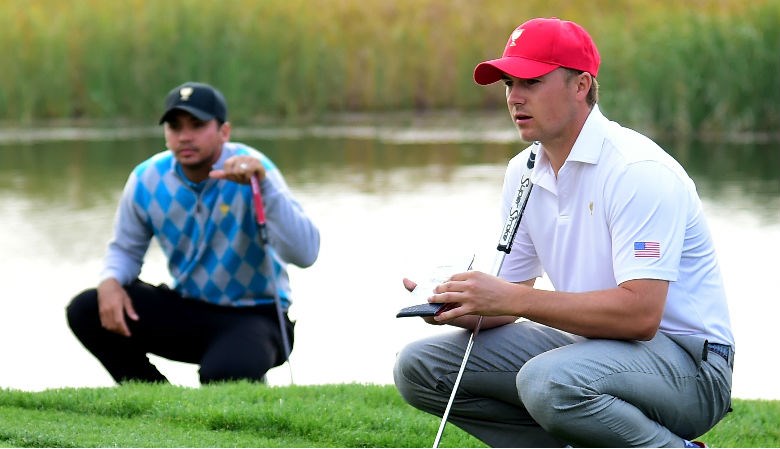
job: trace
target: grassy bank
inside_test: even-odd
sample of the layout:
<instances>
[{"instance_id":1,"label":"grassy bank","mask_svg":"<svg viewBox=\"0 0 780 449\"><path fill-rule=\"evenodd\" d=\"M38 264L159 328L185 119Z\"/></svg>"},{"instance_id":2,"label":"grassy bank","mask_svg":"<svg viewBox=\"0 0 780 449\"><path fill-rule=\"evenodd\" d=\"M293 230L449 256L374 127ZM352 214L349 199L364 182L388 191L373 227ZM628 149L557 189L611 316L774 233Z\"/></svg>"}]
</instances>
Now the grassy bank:
<instances>
[{"instance_id":1,"label":"grassy bank","mask_svg":"<svg viewBox=\"0 0 780 449\"><path fill-rule=\"evenodd\" d=\"M473 2L466 0L279 0L251 1L174 0L162 2L148 0L7 0L0 4L0 50L5 58L0 78L0 119L7 125L27 125L54 119L154 123L164 92L186 79L204 80L220 86L229 99L234 121L285 120L325 121L331 112L424 111L439 109L465 110L502 108L502 87L483 88L475 85L470 76L477 62L499 55L510 31L519 23L533 16L557 16L580 22L590 30L600 48L603 61L601 76L603 108L626 123L670 133L722 132L777 129L780 125L780 26L780 1L707 0L638 2L627 0L546 0Z\"/></svg>"},{"instance_id":2,"label":"grassy bank","mask_svg":"<svg viewBox=\"0 0 780 449\"><path fill-rule=\"evenodd\" d=\"M119 388L82 389L63 389L34 392L0 390L0 446L19 447L369 447L426 447L431 445L439 424L439 419L405 405L392 386L346 385L267 387L243 383L234 383L192 389L163 385L130 385ZM780 442L780 402L736 400L733 412L702 438L712 447L777 447ZM441 447L484 447L480 442L453 426L447 426Z\"/></svg>"}]
</instances>

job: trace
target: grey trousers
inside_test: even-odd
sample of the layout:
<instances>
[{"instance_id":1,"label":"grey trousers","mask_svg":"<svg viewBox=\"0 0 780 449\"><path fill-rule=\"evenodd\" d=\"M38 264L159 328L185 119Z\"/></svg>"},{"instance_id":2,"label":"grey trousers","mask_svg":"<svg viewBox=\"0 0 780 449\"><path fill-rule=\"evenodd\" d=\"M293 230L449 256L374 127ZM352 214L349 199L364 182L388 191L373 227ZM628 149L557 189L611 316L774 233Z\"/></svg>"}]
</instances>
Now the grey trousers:
<instances>
[{"instance_id":1,"label":"grey trousers","mask_svg":"<svg viewBox=\"0 0 780 449\"><path fill-rule=\"evenodd\" d=\"M558 447L566 445L608 447L683 447L683 439L692 440L712 428L729 410L733 362L706 350L706 340L696 337L671 336L660 332L651 341L622 341L583 338L529 321L522 322L480 331L474 341L473 348L448 420L492 447ZM411 343L399 353L394 370L395 385L405 400L415 407L438 416L442 415L451 393L470 333L463 329Z\"/></svg>"}]
</instances>

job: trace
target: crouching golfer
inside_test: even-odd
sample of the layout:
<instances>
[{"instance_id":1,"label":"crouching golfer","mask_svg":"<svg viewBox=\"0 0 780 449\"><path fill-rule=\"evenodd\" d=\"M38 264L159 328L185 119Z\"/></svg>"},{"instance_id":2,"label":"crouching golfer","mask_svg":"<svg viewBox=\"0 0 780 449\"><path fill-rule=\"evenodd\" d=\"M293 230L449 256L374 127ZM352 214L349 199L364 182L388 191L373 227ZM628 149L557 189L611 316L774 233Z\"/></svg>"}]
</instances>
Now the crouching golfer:
<instances>
[{"instance_id":1,"label":"crouching golfer","mask_svg":"<svg viewBox=\"0 0 780 449\"><path fill-rule=\"evenodd\" d=\"M181 362L198 364L201 383L240 379L261 380L269 369L286 361L282 326L292 341L293 326L284 312L281 326L275 306L275 297L286 312L291 300L286 265L290 263L303 267L313 264L319 253L319 232L291 194L278 168L264 155L249 146L229 141L231 128L223 95L213 87L202 83L186 83L169 91L160 123L164 125L165 141L168 149L139 164L130 174L118 207L113 238L108 247L101 281L97 289L88 289L74 298L67 309L67 320L76 337L104 365L115 381L163 381L167 380L147 358L147 352ZM150 285L138 279L151 237L156 238L166 256L173 283L171 288ZM251 176L258 175L264 200L270 246L261 241L252 204ZM274 271L265 269L269 257Z\"/></svg>"},{"instance_id":2,"label":"crouching golfer","mask_svg":"<svg viewBox=\"0 0 780 449\"><path fill-rule=\"evenodd\" d=\"M712 428L729 411L734 347L727 304L715 250L694 184L680 165L651 140L604 117L597 104L600 56L588 33L576 23L555 19L532 19L512 31L501 58L478 64L473 76L482 85L504 82L508 109L523 142L539 142L539 154L531 176L534 186L510 253L498 277L474 271L457 274L437 287L430 301L449 303L454 307L428 322L472 329L479 314L484 317L448 420L491 446L689 447L694 439ZM399 353L394 372L395 382L402 396L413 406L441 416L449 398L470 332L459 331L411 343ZM510 161L504 181L503 214L509 212L528 149ZM533 289L534 279L546 272L556 291Z\"/></svg>"}]
</instances>

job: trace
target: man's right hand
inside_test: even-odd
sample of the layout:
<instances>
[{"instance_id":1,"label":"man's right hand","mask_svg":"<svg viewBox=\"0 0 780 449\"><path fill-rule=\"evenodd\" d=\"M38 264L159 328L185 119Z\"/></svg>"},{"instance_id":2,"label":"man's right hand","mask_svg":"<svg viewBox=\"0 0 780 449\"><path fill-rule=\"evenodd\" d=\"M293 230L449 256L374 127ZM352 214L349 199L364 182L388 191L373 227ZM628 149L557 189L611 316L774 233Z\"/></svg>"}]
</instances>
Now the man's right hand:
<instances>
[{"instance_id":1,"label":"man's right hand","mask_svg":"<svg viewBox=\"0 0 780 449\"><path fill-rule=\"evenodd\" d=\"M97 288L98 304L100 319L102 327L112 332L128 337L131 335L125 319L125 314L132 320L137 321L139 318L133 307L132 302L126 291L116 279L110 278L101 282Z\"/></svg>"}]
</instances>

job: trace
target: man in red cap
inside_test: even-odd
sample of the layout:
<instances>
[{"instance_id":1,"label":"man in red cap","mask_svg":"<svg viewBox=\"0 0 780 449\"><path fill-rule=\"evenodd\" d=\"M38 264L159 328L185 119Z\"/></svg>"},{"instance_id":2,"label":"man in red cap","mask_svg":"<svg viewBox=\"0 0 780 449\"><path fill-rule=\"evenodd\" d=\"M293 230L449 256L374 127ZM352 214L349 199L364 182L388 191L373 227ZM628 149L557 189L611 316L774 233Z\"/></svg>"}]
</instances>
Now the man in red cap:
<instances>
[{"instance_id":1,"label":"man in red cap","mask_svg":"<svg viewBox=\"0 0 780 449\"><path fill-rule=\"evenodd\" d=\"M504 181L504 217L510 211L522 170L533 146L539 153L530 177L533 187L515 238L498 277L475 271L458 273L436 288L430 302L447 303L449 309L425 321L473 330L482 315L482 330L476 339L450 414L450 421L492 446L696 447L692 440L712 428L729 410L734 350L728 307L713 244L694 184L681 166L650 139L607 119L597 106L600 56L589 34L578 24L553 18L529 20L512 32L501 58L479 63L474 72L475 82L485 85L501 80L505 83L508 109L523 141L534 143L510 161ZM469 333L461 330L414 342L399 352L394 374L398 390L411 405L441 416L459 371ZM546 273L555 291L533 289L535 279Z\"/></svg>"}]
</instances>

